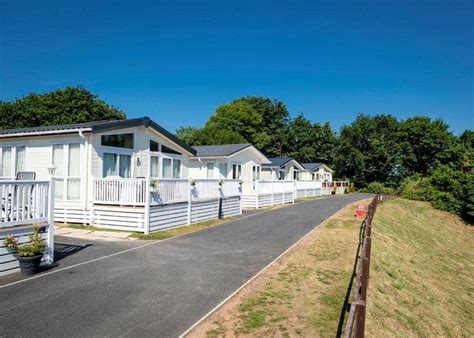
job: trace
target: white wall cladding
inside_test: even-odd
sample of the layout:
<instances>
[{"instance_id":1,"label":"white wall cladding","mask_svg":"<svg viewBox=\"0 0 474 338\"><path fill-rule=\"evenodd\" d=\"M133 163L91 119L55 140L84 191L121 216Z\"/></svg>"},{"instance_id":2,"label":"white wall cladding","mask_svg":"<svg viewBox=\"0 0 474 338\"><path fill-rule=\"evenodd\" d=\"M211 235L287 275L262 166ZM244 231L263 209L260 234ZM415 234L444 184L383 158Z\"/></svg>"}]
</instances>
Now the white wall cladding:
<instances>
[{"instance_id":1,"label":"white wall cladding","mask_svg":"<svg viewBox=\"0 0 474 338\"><path fill-rule=\"evenodd\" d=\"M32 227L24 227L22 228L8 228L0 229L0 276L19 271L19 265L18 261L8 250L4 245L4 240L7 235L12 235L17 239L20 244L26 243L30 241L28 235L32 233ZM48 239L47 238L47 233L43 232L41 235L44 240Z\"/></svg>"},{"instance_id":2,"label":"white wall cladding","mask_svg":"<svg viewBox=\"0 0 474 338\"><path fill-rule=\"evenodd\" d=\"M318 189L298 189L297 192L297 197L295 198L301 198L312 197L321 196L322 194L322 189L320 188Z\"/></svg>"}]
</instances>

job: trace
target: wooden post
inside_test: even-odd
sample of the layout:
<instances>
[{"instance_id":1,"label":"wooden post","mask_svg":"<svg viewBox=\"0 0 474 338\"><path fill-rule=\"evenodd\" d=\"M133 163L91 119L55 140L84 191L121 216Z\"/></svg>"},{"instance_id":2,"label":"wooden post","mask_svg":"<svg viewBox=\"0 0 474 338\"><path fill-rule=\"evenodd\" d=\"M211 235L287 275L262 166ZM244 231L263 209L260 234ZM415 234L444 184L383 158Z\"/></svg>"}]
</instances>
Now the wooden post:
<instances>
[{"instance_id":1,"label":"wooden post","mask_svg":"<svg viewBox=\"0 0 474 338\"><path fill-rule=\"evenodd\" d=\"M150 176L146 176L145 193L145 213L144 232L147 236L150 232L150 214L151 194L150 188L151 186L151 181Z\"/></svg>"},{"instance_id":2,"label":"wooden post","mask_svg":"<svg viewBox=\"0 0 474 338\"><path fill-rule=\"evenodd\" d=\"M50 179L48 198L49 199L48 204L49 208L48 213L48 223L47 247L48 245L47 251L46 264L54 264L54 214L55 192L55 180L53 176L51 176Z\"/></svg>"},{"instance_id":3,"label":"wooden post","mask_svg":"<svg viewBox=\"0 0 474 338\"><path fill-rule=\"evenodd\" d=\"M365 320L366 306L365 302L360 301L356 303L356 315L355 322L356 320L355 327L355 335L353 335L357 338L363 338L365 334Z\"/></svg>"}]
</instances>

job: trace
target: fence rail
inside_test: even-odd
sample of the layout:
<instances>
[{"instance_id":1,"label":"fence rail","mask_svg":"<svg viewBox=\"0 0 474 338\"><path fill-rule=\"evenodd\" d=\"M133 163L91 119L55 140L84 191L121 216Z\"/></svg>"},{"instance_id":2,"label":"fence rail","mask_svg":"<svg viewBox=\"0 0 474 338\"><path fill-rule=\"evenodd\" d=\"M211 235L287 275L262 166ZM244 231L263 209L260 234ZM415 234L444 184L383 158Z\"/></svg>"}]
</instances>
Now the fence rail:
<instances>
[{"instance_id":1,"label":"fence rail","mask_svg":"<svg viewBox=\"0 0 474 338\"><path fill-rule=\"evenodd\" d=\"M398 197L394 195L376 195L368 206L366 217L362 223L361 230L361 236L359 242L359 248L355 272L353 278L355 282L355 286L353 290L354 294L354 299L351 304L349 316L346 324L346 328L344 334L345 338L354 337L359 338L364 337L365 331L366 308L367 300L367 292L369 279L371 252L371 235L372 223L378 204L388 200L392 200Z\"/></svg>"}]
</instances>

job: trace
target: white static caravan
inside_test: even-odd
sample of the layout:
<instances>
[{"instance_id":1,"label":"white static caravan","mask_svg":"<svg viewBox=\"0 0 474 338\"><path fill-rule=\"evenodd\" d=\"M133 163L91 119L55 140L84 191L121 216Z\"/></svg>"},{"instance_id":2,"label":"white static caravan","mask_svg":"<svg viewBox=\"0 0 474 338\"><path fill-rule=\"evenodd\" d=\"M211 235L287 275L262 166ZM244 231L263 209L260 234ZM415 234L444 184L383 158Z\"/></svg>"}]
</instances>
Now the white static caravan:
<instances>
[{"instance_id":1,"label":"white static caravan","mask_svg":"<svg viewBox=\"0 0 474 338\"><path fill-rule=\"evenodd\" d=\"M302 164L306 171L305 170L304 179L306 180L310 180L322 182L332 182L333 180L332 176L334 171L325 164L323 163L304 163Z\"/></svg>"},{"instance_id":2,"label":"white static caravan","mask_svg":"<svg viewBox=\"0 0 474 338\"><path fill-rule=\"evenodd\" d=\"M188 178L188 169L189 157L196 155L196 151L148 118L96 122L57 126L0 130L0 179L13 179L19 171L34 171L37 179L49 178L48 170L53 172L56 184L55 220L61 222L91 224L100 227L145 232L196 222L207 219L217 218L216 205L219 189L217 182L199 182L198 186L191 187ZM225 190L229 195L239 196L237 189L232 184ZM238 213L240 208L233 205L225 212ZM202 206L205 199L208 204Z\"/></svg>"},{"instance_id":3,"label":"white static caravan","mask_svg":"<svg viewBox=\"0 0 474 338\"><path fill-rule=\"evenodd\" d=\"M289 157L278 157L276 158L269 158L271 163L263 165L262 170L262 180L270 181L273 180L277 180L296 181L304 179L302 175L305 171L305 169L298 161L293 158Z\"/></svg>"}]
</instances>

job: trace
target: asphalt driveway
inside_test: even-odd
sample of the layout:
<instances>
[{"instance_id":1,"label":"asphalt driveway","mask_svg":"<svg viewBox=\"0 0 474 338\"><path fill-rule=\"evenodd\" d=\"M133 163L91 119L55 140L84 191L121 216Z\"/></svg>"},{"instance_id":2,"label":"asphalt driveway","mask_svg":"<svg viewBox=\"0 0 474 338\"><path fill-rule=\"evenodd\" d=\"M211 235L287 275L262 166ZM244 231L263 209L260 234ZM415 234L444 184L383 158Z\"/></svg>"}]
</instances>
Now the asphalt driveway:
<instances>
[{"instance_id":1,"label":"asphalt driveway","mask_svg":"<svg viewBox=\"0 0 474 338\"><path fill-rule=\"evenodd\" d=\"M136 241L116 244L110 243L94 244L78 249L77 255L64 258L63 268L11 285L0 286L0 336L142 336L175 337L179 335L299 239L323 221L349 203L370 196L359 194L353 194L297 203L293 206L262 213L256 213L217 227L161 242Z\"/></svg>"}]
</instances>

